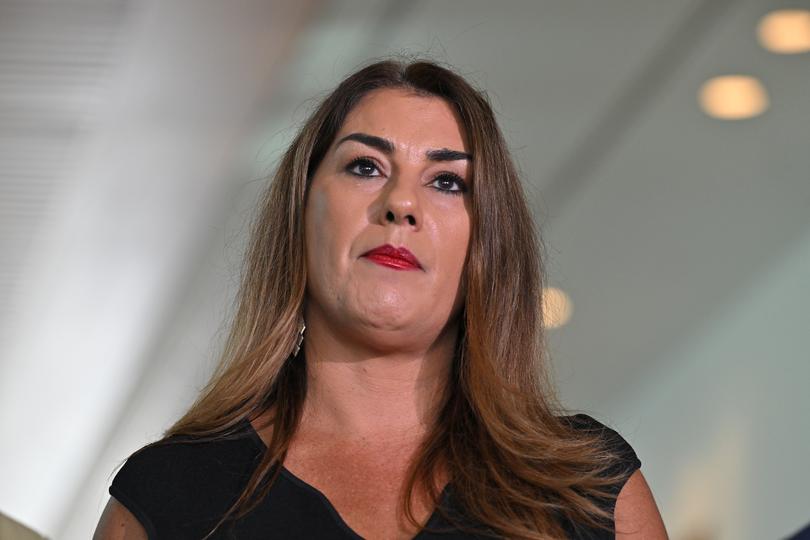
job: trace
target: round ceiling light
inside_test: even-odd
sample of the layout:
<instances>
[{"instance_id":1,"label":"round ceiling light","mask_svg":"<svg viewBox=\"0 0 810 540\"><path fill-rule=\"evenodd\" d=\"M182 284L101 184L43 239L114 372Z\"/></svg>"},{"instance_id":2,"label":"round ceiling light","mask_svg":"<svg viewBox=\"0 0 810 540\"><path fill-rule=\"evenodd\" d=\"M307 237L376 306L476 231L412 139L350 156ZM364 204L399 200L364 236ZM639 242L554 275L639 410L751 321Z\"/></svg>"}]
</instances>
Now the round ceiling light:
<instances>
[{"instance_id":1,"label":"round ceiling light","mask_svg":"<svg viewBox=\"0 0 810 540\"><path fill-rule=\"evenodd\" d=\"M712 78L704 83L699 92L699 101L702 108L708 115L716 118L733 120L749 118L759 115L769 107L769 100L767 92L759 80L753 77L742 75L727 75Z\"/></svg>"}]
</instances>

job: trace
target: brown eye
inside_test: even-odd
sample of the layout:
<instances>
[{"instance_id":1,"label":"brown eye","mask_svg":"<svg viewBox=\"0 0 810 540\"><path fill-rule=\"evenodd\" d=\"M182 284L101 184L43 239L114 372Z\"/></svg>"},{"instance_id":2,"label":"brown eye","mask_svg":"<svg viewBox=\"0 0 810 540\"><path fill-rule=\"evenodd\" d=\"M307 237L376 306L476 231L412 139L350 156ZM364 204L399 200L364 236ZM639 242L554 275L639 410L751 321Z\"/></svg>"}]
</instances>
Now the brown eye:
<instances>
[{"instance_id":1,"label":"brown eye","mask_svg":"<svg viewBox=\"0 0 810 540\"><path fill-rule=\"evenodd\" d=\"M435 178L431 184L432 185L437 184L440 186L435 188L442 192L453 195L461 195L467 191L466 185L461 177L453 173L442 173ZM457 189L452 189L453 184L457 186Z\"/></svg>"},{"instance_id":2,"label":"brown eye","mask_svg":"<svg viewBox=\"0 0 810 540\"><path fill-rule=\"evenodd\" d=\"M377 165L369 159L365 158L357 158L349 163L346 168L346 171L357 176L366 177L372 177L381 176L378 174L373 174L374 171L378 171Z\"/></svg>"}]
</instances>

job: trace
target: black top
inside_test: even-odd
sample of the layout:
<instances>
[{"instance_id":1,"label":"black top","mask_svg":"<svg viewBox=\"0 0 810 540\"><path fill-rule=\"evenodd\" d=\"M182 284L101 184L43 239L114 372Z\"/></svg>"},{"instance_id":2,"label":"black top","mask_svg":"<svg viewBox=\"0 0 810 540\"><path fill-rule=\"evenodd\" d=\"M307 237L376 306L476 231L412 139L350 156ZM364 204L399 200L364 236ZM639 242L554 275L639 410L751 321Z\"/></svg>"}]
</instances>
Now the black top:
<instances>
[{"instance_id":1,"label":"black top","mask_svg":"<svg viewBox=\"0 0 810 540\"><path fill-rule=\"evenodd\" d=\"M266 447L246 418L240 426L244 437L200 443L183 442L150 447L130 457L114 478L109 492L139 520L147 532L149 540L164 539L201 539L210 531L241 492ZM234 522L226 522L209 538L266 539L316 539L355 540L363 538L347 525L323 493L282 466L280 472L267 497L248 515ZM602 436L623 456L610 472L624 472L623 481L614 487L615 493L619 492L624 482L641 464L632 447L615 431L584 413L568 417L574 426L589 429L601 429ZM596 540L615 538L612 533L567 524L570 538ZM490 537L469 535L458 531L441 534L421 530L413 540L453 540ZM448 484L442 491L440 505L452 515L460 516L453 501L452 485ZM451 527L435 510L426 525L436 528Z\"/></svg>"}]
</instances>

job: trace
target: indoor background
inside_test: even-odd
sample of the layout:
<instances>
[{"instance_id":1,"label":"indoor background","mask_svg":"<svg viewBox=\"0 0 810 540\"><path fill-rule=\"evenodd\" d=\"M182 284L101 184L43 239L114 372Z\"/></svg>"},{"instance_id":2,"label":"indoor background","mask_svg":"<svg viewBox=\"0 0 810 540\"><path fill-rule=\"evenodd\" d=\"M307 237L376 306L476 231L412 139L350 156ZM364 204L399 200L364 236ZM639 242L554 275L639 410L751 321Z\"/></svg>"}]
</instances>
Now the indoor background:
<instances>
[{"instance_id":1,"label":"indoor background","mask_svg":"<svg viewBox=\"0 0 810 540\"><path fill-rule=\"evenodd\" d=\"M527 196L547 248L549 337L555 377L564 404L616 428L635 449L673 540L786 538L810 522L810 315L810 2L795 0L557 0L492 1L314 0L0 0L0 513L53 539L89 539L108 497L107 488L118 466L133 451L156 438L189 406L212 369L225 333L246 233L256 200L283 149L317 100L344 76L370 60L392 54L424 55L450 64L488 93L522 174Z\"/></svg>"}]
</instances>

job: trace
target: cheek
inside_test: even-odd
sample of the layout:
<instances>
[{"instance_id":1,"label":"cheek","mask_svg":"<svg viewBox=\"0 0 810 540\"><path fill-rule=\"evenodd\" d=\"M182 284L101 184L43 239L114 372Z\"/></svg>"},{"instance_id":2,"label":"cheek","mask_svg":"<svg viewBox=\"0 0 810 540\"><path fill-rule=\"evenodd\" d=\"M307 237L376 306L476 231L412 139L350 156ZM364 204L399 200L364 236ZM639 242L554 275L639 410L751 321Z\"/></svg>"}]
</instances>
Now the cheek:
<instances>
[{"instance_id":1,"label":"cheek","mask_svg":"<svg viewBox=\"0 0 810 540\"><path fill-rule=\"evenodd\" d=\"M306 210L305 224L306 222L307 269L309 280L316 288L329 287L322 281L330 275L323 270L328 266L328 260L330 256L330 247L334 242L331 236L333 232L329 210L328 202L321 191L313 190L310 194Z\"/></svg>"},{"instance_id":2,"label":"cheek","mask_svg":"<svg viewBox=\"0 0 810 540\"><path fill-rule=\"evenodd\" d=\"M349 261L352 240L357 234L359 214L355 212L349 198L326 190L313 190L310 194L306 214L308 270L320 274L327 274L327 277L333 277L343 274Z\"/></svg>"},{"instance_id":3,"label":"cheek","mask_svg":"<svg viewBox=\"0 0 810 540\"><path fill-rule=\"evenodd\" d=\"M470 220L466 214L452 219L448 219L439 224L439 229L441 233L439 244L440 248L440 255L442 262L442 279L451 280L458 280L463 270L469 245L470 233Z\"/></svg>"}]
</instances>

